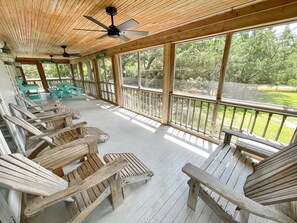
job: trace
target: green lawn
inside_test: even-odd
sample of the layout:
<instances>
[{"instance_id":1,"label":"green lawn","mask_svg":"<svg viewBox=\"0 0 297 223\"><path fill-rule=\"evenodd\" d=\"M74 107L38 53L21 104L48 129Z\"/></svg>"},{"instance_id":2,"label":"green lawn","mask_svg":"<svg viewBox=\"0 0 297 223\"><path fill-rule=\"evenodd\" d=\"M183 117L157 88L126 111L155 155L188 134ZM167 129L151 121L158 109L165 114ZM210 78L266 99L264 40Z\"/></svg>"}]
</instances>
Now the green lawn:
<instances>
[{"instance_id":1,"label":"green lawn","mask_svg":"<svg viewBox=\"0 0 297 223\"><path fill-rule=\"evenodd\" d=\"M297 92L264 92L264 90L262 95L261 93L261 96L257 98L257 101L267 103L282 105L294 107L297 107Z\"/></svg>"}]
</instances>

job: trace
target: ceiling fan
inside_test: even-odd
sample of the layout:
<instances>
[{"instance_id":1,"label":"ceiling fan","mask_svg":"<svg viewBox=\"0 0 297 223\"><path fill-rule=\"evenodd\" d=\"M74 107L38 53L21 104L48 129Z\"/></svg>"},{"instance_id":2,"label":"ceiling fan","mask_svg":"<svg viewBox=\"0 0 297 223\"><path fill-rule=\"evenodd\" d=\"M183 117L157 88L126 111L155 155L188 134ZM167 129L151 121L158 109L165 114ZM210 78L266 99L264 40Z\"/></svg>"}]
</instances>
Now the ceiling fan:
<instances>
[{"instance_id":1,"label":"ceiling fan","mask_svg":"<svg viewBox=\"0 0 297 223\"><path fill-rule=\"evenodd\" d=\"M106 9L106 13L111 16L111 23L113 23L109 26L107 26L94 18L90 16L84 15L84 17L100 26L101 27L105 29L105 30L82 29L78 29L74 28L74 30L92 31L103 32L107 32L107 33L97 38L98 39L102 39L106 37L115 38L119 38L126 42L130 40L126 35L136 35L145 36L149 33L147 31L143 31L129 30L128 29L134 26L139 24L136 20L132 19L129 20L117 26L114 25L114 21L113 16L117 15L117 9L114 7L107 7Z\"/></svg>"},{"instance_id":2,"label":"ceiling fan","mask_svg":"<svg viewBox=\"0 0 297 223\"><path fill-rule=\"evenodd\" d=\"M66 50L67 46L65 45L61 45L61 49L62 47L64 52L60 54L54 54L51 56L59 56L68 57L66 58L71 57L78 57L82 56L78 53L74 53L70 54L66 52Z\"/></svg>"},{"instance_id":3,"label":"ceiling fan","mask_svg":"<svg viewBox=\"0 0 297 223\"><path fill-rule=\"evenodd\" d=\"M11 50L7 45L6 41L4 41L4 46L1 48L2 52L6 54L10 54L11 52Z\"/></svg>"},{"instance_id":4,"label":"ceiling fan","mask_svg":"<svg viewBox=\"0 0 297 223\"><path fill-rule=\"evenodd\" d=\"M40 63L56 63L58 62L53 59L53 55L49 55L51 59L49 60L40 60Z\"/></svg>"}]
</instances>

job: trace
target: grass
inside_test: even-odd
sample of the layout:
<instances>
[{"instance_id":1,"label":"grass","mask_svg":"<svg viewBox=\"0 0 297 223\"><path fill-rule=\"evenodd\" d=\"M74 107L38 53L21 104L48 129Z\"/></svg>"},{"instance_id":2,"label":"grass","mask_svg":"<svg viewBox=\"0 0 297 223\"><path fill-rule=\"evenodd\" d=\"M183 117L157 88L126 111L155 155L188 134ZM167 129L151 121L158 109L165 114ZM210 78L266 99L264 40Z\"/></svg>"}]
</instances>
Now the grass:
<instances>
[{"instance_id":1,"label":"grass","mask_svg":"<svg viewBox=\"0 0 297 223\"><path fill-rule=\"evenodd\" d=\"M263 92L260 97L257 98L257 101L267 103L282 105L293 107L297 107L297 92Z\"/></svg>"}]
</instances>

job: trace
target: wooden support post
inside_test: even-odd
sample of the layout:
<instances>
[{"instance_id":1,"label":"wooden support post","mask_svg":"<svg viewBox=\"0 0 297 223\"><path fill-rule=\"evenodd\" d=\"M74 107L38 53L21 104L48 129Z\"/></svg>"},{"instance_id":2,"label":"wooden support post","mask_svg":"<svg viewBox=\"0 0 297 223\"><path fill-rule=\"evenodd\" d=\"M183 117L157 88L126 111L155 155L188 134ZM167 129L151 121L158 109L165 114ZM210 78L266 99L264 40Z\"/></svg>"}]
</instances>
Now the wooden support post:
<instances>
[{"instance_id":1,"label":"wooden support post","mask_svg":"<svg viewBox=\"0 0 297 223\"><path fill-rule=\"evenodd\" d=\"M194 211L196 210L196 206L199 193L200 188L200 184L199 182L192 179L189 182L189 191L187 205Z\"/></svg>"},{"instance_id":2,"label":"wooden support post","mask_svg":"<svg viewBox=\"0 0 297 223\"><path fill-rule=\"evenodd\" d=\"M75 87L75 80L74 73L73 64L69 64L70 65L71 75L73 84Z\"/></svg>"},{"instance_id":3,"label":"wooden support post","mask_svg":"<svg viewBox=\"0 0 297 223\"><path fill-rule=\"evenodd\" d=\"M26 77L22 68L23 67L19 67L20 72L22 77L24 81L26 81Z\"/></svg>"},{"instance_id":4,"label":"wooden support post","mask_svg":"<svg viewBox=\"0 0 297 223\"><path fill-rule=\"evenodd\" d=\"M116 101L116 104L119 106L123 106L123 99L122 82L121 66L120 61L120 55L118 54L116 54L112 56L112 65L113 69L114 85Z\"/></svg>"},{"instance_id":5,"label":"wooden support post","mask_svg":"<svg viewBox=\"0 0 297 223\"><path fill-rule=\"evenodd\" d=\"M232 33L228 33L227 35L226 33L226 38L224 50L224 54L223 55L221 67L219 81L217 94L216 99L217 101L221 99L223 88L226 71L227 65L230 49L232 38Z\"/></svg>"},{"instance_id":6,"label":"wooden support post","mask_svg":"<svg viewBox=\"0 0 297 223\"><path fill-rule=\"evenodd\" d=\"M115 209L120 206L123 202L123 194L122 196L121 182L120 175L121 174L117 173L115 175L109 178L109 181L111 189L111 195L113 207Z\"/></svg>"},{"instance_id":7,"label":"wooden support post","mask_svg":"<svg viewBox=\"0 0 297 223\"><path fill-rule=\"evenodd\" d=\"M48 92L48 84L46 80L46 78L43 67L42 68L42 64L38 63L36 63L37 67L41 80L43 87L46 92Z\"/></svg>"},{"instance_id":8,"label":"wooden support post","mask_svg":"<svg viewBox=\"0 0 297 223\"><path fill-rule=\"evenodd\" d=\"M163 85L162 106L162 113L161 122L166 125L169 124L170 116L170 104L171 98L170 100L170 95L173 91L174 68L175 54L175 44L165 44L164 47L164 51L163 72Z\"/></svg>"},{"instance_id":9,"label":"wooden support post","mask_svg":"<svg viewBox=\"0 0 297 223\"><path fill-rule=\"evenodd\" d=\"M82 63L80 61L78 64L79 73L81 80L82 87L82 91L85 92L84 81L84 76L82 67Z\"/></svg>"},{"instance_id":10,"label":"wooden support post","mask_svg":"<svg viewBox=\"0 0 297 223\"><path fill-rule=\"evenodd\" d=\"M94 73L94 79L96 90L96 98L101 98L100 91L101 93L100 87L99 74L99 70L98 65L96 57L95 59L92 59L91 62L93 63Z\"/></svg>"},{"instance_id":11,"label":"wooden support post","mask_svg":"<svg viewBox=\"0 0 297 223\"><path fill-rule=\"evenodd\" d=\"M223 142L227 144L230 144L232 136L230 133L226 133L225 131L225 134Z\"/></svg>"},{"instance_id":12,"label":"wooden support post","mask_svg":"<svg viewBox=\"0 0 297 223\"><path fill-rule=\"evenodd\" d=\"M221 67L219 79L218 88L216 98L216 102L214 106L213 115L212 113L211 130L211 136L214 136L218 114L218 110L219 104L217 103L221 100L223 88L225 77L227 65L230 49L232 38L232 33L228 33L227 35L226 33L226 38L224 50Z\"/></svg>"}]
</instances>

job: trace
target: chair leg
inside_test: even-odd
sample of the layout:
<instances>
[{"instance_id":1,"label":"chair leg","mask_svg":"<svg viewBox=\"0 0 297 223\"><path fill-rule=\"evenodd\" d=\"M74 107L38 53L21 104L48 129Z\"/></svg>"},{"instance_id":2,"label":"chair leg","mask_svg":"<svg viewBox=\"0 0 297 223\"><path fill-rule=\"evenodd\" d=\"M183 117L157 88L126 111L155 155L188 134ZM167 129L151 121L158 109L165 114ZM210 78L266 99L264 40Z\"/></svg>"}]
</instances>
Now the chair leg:
<instances>
[{"instance_id":1,"label":"chair leg","mask_svg":"<svg viewBox=\"0 0 297 223\"><path fill-rule=\"evenodd\" d=\"M189 191L187 205L194 211L196 210L196 206L199 192L200 188L200 183L192 179L188 182L189 184Z\"/></svg>"},{"instance_id":2,"label":"chair leg","mask_svg":"<svg viewBox=\"0 0 297 223\"><path fill-rule=\"evenodd\" d=\"M123 202L123 198L121 184L121 180L120 175L121 174L117 173L115 175L109 178L109 181L111 189L111 195L113 207L115 209L120 206Z\"/></svg>"}]
</instances>

